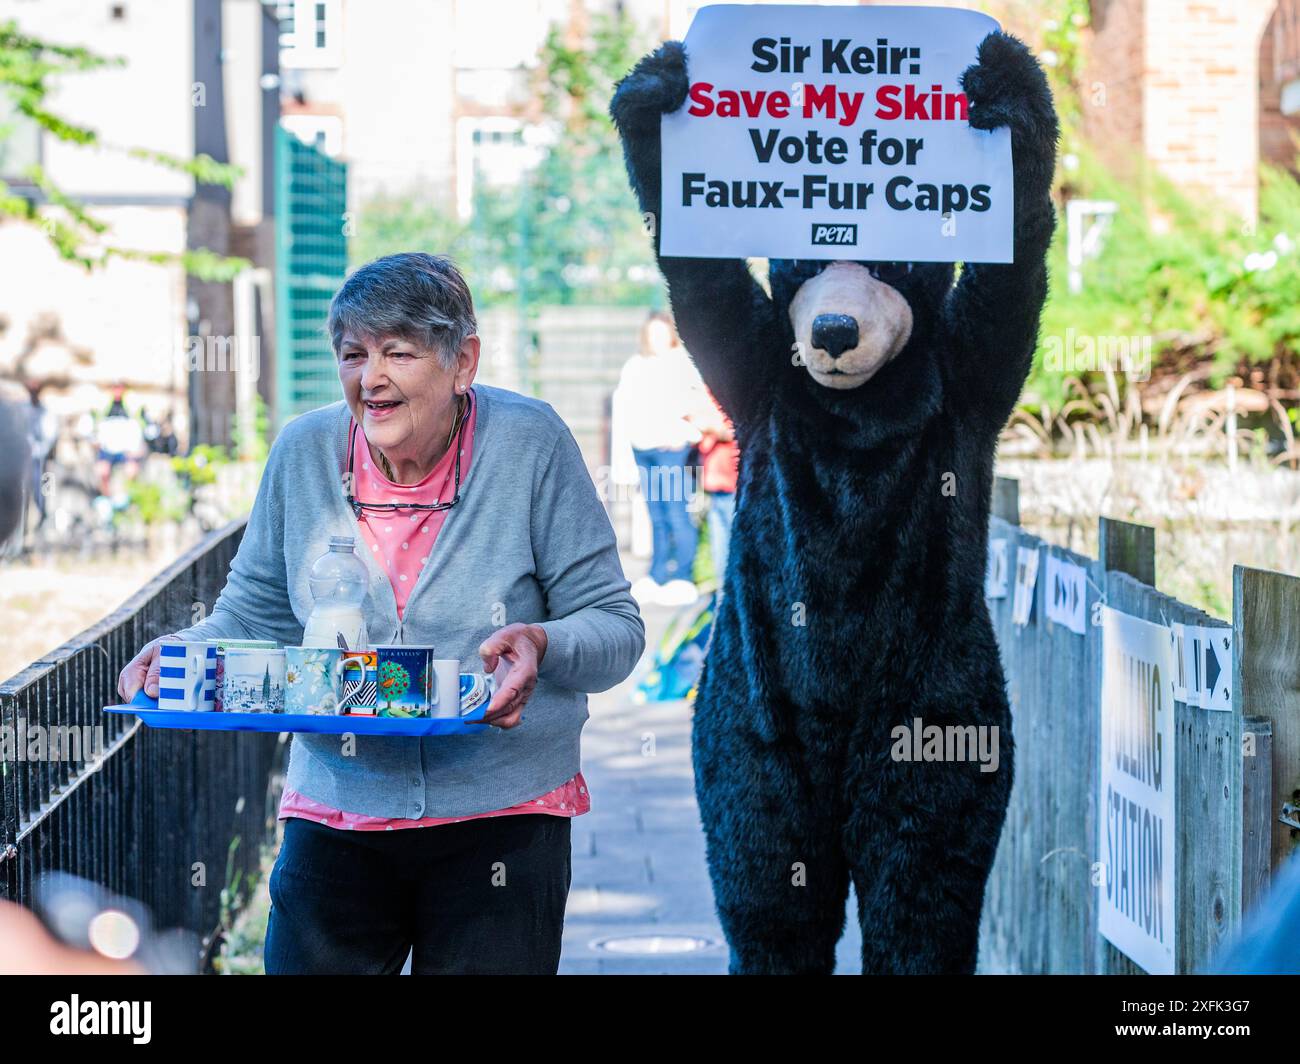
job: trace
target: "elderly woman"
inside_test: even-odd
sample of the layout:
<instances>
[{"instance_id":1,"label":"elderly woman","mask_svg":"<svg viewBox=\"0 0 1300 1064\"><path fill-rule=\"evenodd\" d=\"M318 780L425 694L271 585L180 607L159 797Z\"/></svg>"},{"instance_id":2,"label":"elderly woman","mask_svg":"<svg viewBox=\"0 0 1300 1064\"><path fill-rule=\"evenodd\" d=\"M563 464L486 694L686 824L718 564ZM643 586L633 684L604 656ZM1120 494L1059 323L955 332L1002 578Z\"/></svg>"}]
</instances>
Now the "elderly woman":
<instances>
[{"instance_id":1,"label":"elderly woman","mask_svg":"<svg viewBox=\"0 0 1300 1064\"><path fill-rule=\"evenodd\" d=\"M351 274L331 303L328 323L345 400L294 418L276 438L241 545L210 618L176 635L186 638L259 638L297 645L312 604L307 572L334 535L354 535L371 574L365 610L370 642L436 645L440 656L460 658L463 670L509 668L486 713L494 729L476 736L420 739L299 734L294 737L281 809L285 839L270 879L272 906L265 951L267 973L398 972L412 950L414 973L555 973L570 877L570 820L591 802L579 768L580 733L587 716L586 693L605 690L627 678L644 648L644 628L619 562L613 532L572 435L548 404L474 383L480 346L469 288L448 259L423 253L380 258ZM119 682L123 697L158 689L158 655L151 644L126 667Z\"/></svg>"}]
</instances>

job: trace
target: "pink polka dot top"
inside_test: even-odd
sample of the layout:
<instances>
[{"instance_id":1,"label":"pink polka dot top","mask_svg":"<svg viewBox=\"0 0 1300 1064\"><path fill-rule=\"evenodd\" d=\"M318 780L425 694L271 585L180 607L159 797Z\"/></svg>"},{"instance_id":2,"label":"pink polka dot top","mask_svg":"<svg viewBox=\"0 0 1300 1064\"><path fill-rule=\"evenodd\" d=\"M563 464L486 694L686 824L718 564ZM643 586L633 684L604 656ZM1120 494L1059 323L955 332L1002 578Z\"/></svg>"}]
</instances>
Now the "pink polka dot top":
<instances>
[{"instance_id":1,"label":"pink polka dot top","mask_svg":"<svg viewBox=\"0 0 1300 1064\"><path fill-rule=\"evenodd\" d=\"M427 563L449 510L382 513L364 511L358 522L366 548L392 583L399 619L422 567ZM334 809L289 789L283 793L278 819L294 816L313 820L331 827L356 830L387 830L438 825L488 817L541 813L570 817L590 811L590 799L581 772L551 792L513 807L456 818L425 817L417 819L378 818ZM450 448L427 475L416 484L404 485L389 480L372 456L363 432L355 432L353 467L356 474L355 497L366 501L429 504L451 501L455 490L455 447ZM461 479L463 484L472 458L477 405L472 399L462 438Z\"/></svg>"}]
</instances>

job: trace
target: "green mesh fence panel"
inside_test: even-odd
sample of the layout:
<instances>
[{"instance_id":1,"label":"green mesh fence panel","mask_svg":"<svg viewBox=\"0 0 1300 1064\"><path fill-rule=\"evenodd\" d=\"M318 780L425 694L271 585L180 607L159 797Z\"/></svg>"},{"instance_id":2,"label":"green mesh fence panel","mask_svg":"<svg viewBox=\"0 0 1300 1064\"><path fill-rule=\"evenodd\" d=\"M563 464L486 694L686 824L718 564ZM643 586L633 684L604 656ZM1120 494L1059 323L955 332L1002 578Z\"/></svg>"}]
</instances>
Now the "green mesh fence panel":
<instances>
[{"instance_id":1,"label":"green mesh fence panel","mask_svg":"<svg viewBox=\"0 0 1300 1064\"><path fill-rule=\"evenodd\" d=\"M348 246L344 230L346 205L346 166L280 128L276 132L277 203L276 208L276 394L275 425L278 430L292 416L341 398L335 357L324 329L329 301L345 277Z\"/></svg>"}]
</instances>

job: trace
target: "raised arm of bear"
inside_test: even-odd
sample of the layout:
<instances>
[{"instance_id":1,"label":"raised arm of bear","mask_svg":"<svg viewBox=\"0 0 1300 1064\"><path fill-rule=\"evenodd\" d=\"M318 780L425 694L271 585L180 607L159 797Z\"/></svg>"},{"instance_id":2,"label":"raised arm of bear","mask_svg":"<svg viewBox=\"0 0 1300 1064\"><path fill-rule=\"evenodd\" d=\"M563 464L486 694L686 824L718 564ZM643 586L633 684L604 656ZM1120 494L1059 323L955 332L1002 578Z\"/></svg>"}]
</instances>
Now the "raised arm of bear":
<instances>
[{"instance_id":1,"label":"raised arm of bear","mask_svg":"<svg viewBox=\"0 0 1300 1064\"><path fill-rule=\"evenodd\" d=\"M660 123L662 115L679 109L686 100L688 89L685 49L680 42L670 41L645 58L617 85L609 110L621 136L630 181L653 236L656 257L667 284L677 327L704 380L725 411L738 426L744 422L765 389L774 386L770 373L762 372L780 352L773 303L751 275L743 259L691 259L660 256L660 234L662 214Z\"/></svg>"},{"instance_id":2,"label":"raised arm of bear","mask_svg":"<svg viewBox=\"0 0 1300 1064\"><path fill-rule=\"evenodd\" d=\"M1004 33L993 33L980 44L977 62L962 75L962 86L968 96L970 125L978 129L1010 128L1014 166L1014 261L1009 264L966 264L942 311L952 395L987 429L999 433L1013 409L1030 368L1037 341L1040 314L1047 292L1046 257L1055 223L1051 192L1058 132L1058 123L1048 82L1037 60L1023 43Z\"/></svg>"}]
</instances>

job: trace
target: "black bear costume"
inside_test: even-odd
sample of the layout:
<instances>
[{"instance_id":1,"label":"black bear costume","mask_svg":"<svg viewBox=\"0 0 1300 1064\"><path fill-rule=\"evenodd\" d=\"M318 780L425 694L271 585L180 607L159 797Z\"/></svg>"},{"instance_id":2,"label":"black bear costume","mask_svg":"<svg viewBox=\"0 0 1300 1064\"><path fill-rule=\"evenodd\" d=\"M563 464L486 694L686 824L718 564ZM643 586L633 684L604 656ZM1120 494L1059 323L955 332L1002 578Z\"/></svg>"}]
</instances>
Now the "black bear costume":
<instances>
[{"instance_id":1,"label":"black bear costume","mask_svg":"<svg viewBox=\"0 0 1300 1064\"><path fill-rule=\"evenodd\" d=\"M1014 170L1014 263L965 265L956 284L951 264L771 261L769 298L742 261L659 257L680 335L713 393L734 423L742 455L737 510L722 600L695 709L692 753L710 873L734 973L831 972L851 877L858 901L864 973L973 972L984 893L1013 783L1011 720L999 655L983 595L994 450L1031 365L1047 285L1046 254L1055 222L1051 191L1058 129L1049 86L1035 58L1018 39L994 32L961 79L974 129L1011 129ZM656 255L660 209L660 117L684 105L688 89L685 48L668 41L620 82L611 103L633 189L654 225ZM998 728L998 769L985 773L978 761L895 761L894 728L926 726Z\"/></svg>"}]
</instances>

